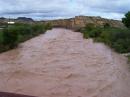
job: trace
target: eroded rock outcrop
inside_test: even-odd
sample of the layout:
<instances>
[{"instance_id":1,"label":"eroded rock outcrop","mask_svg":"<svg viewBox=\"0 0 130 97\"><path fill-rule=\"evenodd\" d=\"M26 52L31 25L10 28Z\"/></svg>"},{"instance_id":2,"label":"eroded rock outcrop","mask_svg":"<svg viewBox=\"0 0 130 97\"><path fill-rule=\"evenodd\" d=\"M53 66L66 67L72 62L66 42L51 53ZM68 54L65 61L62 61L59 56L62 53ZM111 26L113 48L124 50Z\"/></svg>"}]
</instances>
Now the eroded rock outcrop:
<instances>
[{"instance_id":1,"label":"eroded rock outcrop","mask_svg":"<svg viewBox=\"0 0 130 97\"><path fill-rule=\"evenodd\" d=\"M54 27L61 27L75 29L79 29L86 26L86 25L91 23L97 26L104 26L105 23L106 25L106 23L110 25L112 27L116 27L123 28L124 26L124 25L121 21L115 20L106 19L99 17L95 17L81 16L76 16L75 18L65 19L53 20L47 21L44 23L49 23Z\"/></svg>"}]
</instances>

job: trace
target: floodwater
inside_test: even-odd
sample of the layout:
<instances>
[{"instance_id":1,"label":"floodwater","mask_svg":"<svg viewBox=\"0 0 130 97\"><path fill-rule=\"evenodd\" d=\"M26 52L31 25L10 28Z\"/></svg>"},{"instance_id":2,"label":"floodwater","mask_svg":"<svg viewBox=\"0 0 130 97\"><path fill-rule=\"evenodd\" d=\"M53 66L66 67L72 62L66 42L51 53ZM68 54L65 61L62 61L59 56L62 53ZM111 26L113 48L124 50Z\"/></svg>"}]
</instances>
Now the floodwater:
<instances>
[{"instance_id":1,"label":"floodwater","mask_svg":"<svg viewBox=\"0 0 130 97\"><path fill-rule=\"evenodd\" d=\"M7 92L17 93L41 97L130 97L130 73L127 62L127 59L123 56L114 52L108 47L100 43L95 43L90 39L84 39L81 33L74 32L70 30L62 29L55 28L46 32L46 34L37 37L27 41L27 42L23 43L17 48L13 50L0 54L0 91Z\"/></svg>"}]
</instances>

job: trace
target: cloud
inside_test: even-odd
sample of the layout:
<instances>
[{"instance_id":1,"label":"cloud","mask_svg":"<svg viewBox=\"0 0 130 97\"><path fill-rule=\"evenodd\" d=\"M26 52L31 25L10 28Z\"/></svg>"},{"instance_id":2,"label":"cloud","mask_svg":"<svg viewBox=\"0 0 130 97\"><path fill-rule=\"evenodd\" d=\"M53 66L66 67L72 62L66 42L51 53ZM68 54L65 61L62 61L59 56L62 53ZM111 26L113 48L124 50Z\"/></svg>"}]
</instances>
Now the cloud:
<instances>
[{"instance_id":1,"label":"cloud","mask_svg":"<svg viewBox=\"0 0 130 97\"><path fill-rule=\"evenodd\" d=\"M130 10L130 5L129 7L130 1L130 0L108 0L110 1L106 0L0 0L0 16L10 17L8 16L15 17L24 16L31 17L35 19L49 19L64 18L73 17L78 15L95 16L99 16L107 18L116 19L120 19L125 15L123 14Z\"/></svg>"}]
</instances>

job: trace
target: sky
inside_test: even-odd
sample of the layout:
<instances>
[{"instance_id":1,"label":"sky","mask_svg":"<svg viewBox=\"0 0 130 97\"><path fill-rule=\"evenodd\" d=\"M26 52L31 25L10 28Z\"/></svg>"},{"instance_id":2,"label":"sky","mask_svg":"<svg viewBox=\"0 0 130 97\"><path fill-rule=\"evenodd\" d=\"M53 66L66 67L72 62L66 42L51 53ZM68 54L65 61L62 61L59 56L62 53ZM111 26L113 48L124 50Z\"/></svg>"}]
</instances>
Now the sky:
<instances>
[{"instance_id":1,"label":"sky","mask_svg":"<svg viewBox=\"0 0 130 97\"><path fill-rule=\"evenodd\" d=\"M104 18L115 19L119 20L123 17L126 12L130 11L130 0L0 0L0 17L9 17L13 18L22 17L29 17L31 18L40 20L51 19L68 18L81 15L90 16L99 16Z\"/></svg>"}]
</instances>

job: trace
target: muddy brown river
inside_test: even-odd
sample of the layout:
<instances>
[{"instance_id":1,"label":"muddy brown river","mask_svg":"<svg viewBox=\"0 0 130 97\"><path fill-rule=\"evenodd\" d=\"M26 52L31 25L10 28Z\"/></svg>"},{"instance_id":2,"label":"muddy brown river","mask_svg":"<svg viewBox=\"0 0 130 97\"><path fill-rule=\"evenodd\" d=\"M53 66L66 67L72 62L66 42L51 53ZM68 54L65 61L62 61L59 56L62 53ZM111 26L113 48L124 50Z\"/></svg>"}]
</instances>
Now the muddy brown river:
<instances>
[{"instance_id":1,"label":"muddy brown river","mask_svg":"<svg viewBox=\"0 0 130 97\"><path fill-rule=\"evenodd\" d=\"M70 30L62 29L55 28L46 32L46 34L41 35L25 42L19 45L19 47L13 50L0 54L0 91L5 92L17 93L22 94L35 96L42 97L130 97L130 71L128 67L127 60L123 55L118 54L114 52L108 47L101 43L95 43L90 39L84 39L81 33L74 32Z\"/></svg>"}]
</instances>

